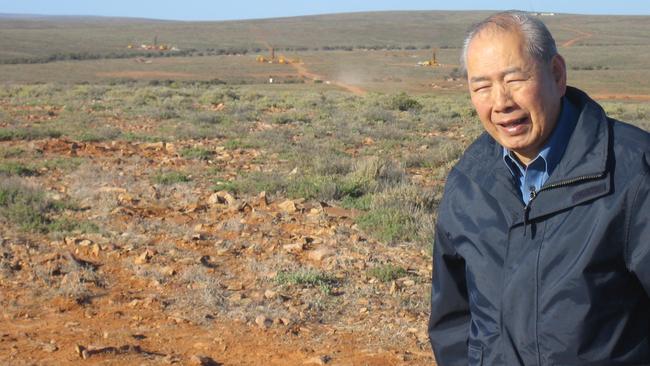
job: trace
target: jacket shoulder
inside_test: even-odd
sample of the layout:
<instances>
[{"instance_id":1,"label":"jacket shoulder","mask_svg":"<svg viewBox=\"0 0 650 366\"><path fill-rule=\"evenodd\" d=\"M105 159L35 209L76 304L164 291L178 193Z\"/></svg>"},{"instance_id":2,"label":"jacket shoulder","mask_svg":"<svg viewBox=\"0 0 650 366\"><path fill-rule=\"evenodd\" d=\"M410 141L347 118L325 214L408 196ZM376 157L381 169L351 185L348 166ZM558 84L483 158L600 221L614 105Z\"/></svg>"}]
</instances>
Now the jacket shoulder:
<instances>
[{"instance_id":1,"label":"jacket shoulder","mask_svg":"<svg viewBox=\"0 0 650 366\"><path fill-rule=\"evenodd\" d=\"M483 132L464 152L455 166L453 168L471 176L470 172L477 168L477 166L485 165L485 162L495 155L496 147L496 142L488 133Z\"/></svg>"},{"instance_id":2,"label":"jacket shoulder","mask_svg":"<svg viewBox=\"0 0 650 366\"><path fill-rule=\"evenodd\" d=\"M625 145L625 147L641 151L644 153L650 152L650 133L636 126L612 118L608 118L614 134L614 144Z\"/></svg>"},{"instance_id":3,"label":"jacket shoulder","mask_svg":"<svg viewBox=\"0 0 650 366\"><path fill-rule=\"evenodd\" d=\"M627 123L610 118L607 118L611 126L613 150L617 162L626 162L633 166L639 163L647 170L650 165L650 133L640 128Z\"/></svg>"},{"instance_id":4,"label":"jacket shoulder","mask_svg":"<svg viewBox=\"0 0 650 366\"><path fill-rule=\"evenodd\" d=\"M465 191L469 185L482 181L493 168L494 157L498 151L495 140L488 134L484 132L468 147L454 166L449 173L446 179L445 187L442 201L440 206L439 211L445 211L455 200L455 194Z\"/></svg>"}]
</instances>

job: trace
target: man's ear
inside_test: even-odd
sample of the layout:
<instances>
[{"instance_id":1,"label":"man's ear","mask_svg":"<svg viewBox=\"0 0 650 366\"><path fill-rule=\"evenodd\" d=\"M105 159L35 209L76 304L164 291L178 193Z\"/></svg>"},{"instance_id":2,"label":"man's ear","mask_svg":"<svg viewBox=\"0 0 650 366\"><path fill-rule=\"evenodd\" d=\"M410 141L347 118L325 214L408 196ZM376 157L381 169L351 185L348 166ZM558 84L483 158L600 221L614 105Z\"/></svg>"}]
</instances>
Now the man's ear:
<instances>
[{"instance_id":1,"label":"man's ear","mask_svg":"<svg viewBox=\"0 0 650 366\"><path fill-rule=\"evenodd\" d=\"M561 55L557 54L551 59L551 70L555 84L559 93L564 96L566 90L567 80L566 66L564 58Z\"/></svg>"}]
</instances>

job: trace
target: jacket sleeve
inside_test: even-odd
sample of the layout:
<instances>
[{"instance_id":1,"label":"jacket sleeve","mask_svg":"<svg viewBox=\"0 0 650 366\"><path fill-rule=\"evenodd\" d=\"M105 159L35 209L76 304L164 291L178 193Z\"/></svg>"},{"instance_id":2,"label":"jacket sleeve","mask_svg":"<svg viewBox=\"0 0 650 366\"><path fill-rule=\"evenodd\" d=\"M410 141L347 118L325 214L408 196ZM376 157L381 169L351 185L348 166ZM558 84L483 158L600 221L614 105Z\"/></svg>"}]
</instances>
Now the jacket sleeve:
<instances>
[{"instance_id":1,"label":"jacket sleeve","mask_svg":"<svg viewBox=\"0 0 650 366\"><path fill-rule=\"evenodd\" d=\"M431 312L428 329L429 337L438 366L466 366L468 362L468 343L470 316L465 275L465 260L456 253L451 244L447 234L442 228L437 227L434 244L433 269L431 300Z\"/></svg>"},{"instance_id":2,"label":"jacket sleeve","mask_svg":"<svg viewBox=\"0 0 650 366\"><path fill-rule=\"evenodd\" d=\"M650 297L650 193L650 156L646 155L646 171L642 178L638 189L634 196L633 205L630 211L630 218L626 245L629 268L636 276L643 287L648 297Z\"/></svg>"}]
</instances>

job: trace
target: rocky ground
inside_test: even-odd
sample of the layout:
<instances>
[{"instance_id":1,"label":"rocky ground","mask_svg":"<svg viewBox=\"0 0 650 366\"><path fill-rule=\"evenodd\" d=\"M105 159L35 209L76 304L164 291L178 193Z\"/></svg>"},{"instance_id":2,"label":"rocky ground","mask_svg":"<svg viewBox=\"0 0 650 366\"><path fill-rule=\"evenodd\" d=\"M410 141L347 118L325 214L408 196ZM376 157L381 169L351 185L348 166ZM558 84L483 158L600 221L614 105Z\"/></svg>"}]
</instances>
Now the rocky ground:
<instances>
[{"instance_id":1,"label":"rocky ground","mask_svg":"<svg viewBox=\"0 0 650 366\"><path fill-rule=\"evenodd\" d=\"M74 222L92 221L97 230L74 230L56 235L25 231L5 221L1 230L0 364L88 364L304 365L429 365L433 363L426 335L427 303L431 270L430 253L412 244L384 244L367 236L353 221L358 212L314 200L288 199L263 193L240 197L226 191L214 191L200 183L155 184L145 177L158 169L174 167L198 173L215 166L227 176L229 170L255 170L260 151L253 149L225 149L218 140L202 142L202 147L215 153L208 161L179 157L183 143L77 142L62 137L29 141L3 141L3 151L19 151L46 161L81 160L77 168L43 166L21 178L20 185L42 188L51 202L75 202L75 207L59 214ZM16 178L3 176L6 182Z\"/></svg>"}]
</instances>

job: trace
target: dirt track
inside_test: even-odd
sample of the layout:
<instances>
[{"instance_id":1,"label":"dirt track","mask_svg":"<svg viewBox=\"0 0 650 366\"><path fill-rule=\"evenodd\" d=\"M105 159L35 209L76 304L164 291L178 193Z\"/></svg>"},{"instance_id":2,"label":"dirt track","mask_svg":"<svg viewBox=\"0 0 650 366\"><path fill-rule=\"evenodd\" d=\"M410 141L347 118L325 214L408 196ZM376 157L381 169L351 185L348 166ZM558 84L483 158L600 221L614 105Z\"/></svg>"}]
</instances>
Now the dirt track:
<instances>
[{"instance_id":1,"label":"dirt track","mask_svg":"<svg viewBox=\"0 0 650 366\"><path fill-rule=\"evenodd\" d=\"M321 75L311 72L307 69L304 63L291 63L291 66L297 71L299 75L313 80L320 80L325 81L328 79ZM330 83L346 90L356 95L364 95L368 92L366 90L360 87L348 84L340 81L332 80Z\"/></svg>"},{"instance_id":2,"label":"dirt track","mask_svg":"<svg viewBox=\"0 0 650 366\"><path fill-rule=\"evenodd\" d=\"M562 29L568 30L570 31L578 34L579 35L569 40L562 43L561 47L567 48L572 46L576 44L577 42L585 40L590 38L593 37L593 33L585 32L573 28L565 27L559 27Z\"/></svg>"}]
</instances>

